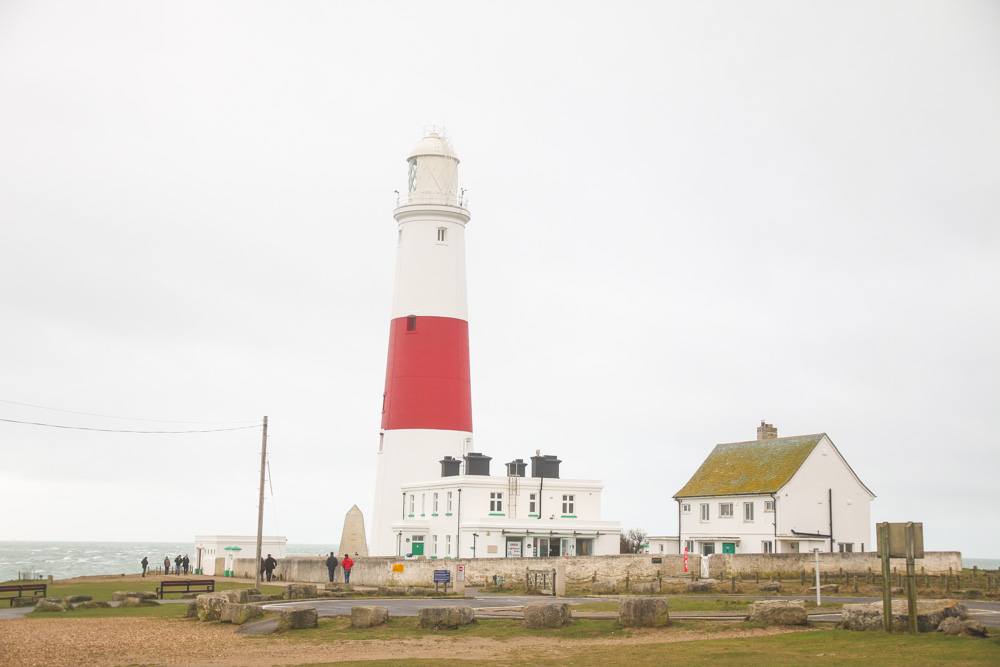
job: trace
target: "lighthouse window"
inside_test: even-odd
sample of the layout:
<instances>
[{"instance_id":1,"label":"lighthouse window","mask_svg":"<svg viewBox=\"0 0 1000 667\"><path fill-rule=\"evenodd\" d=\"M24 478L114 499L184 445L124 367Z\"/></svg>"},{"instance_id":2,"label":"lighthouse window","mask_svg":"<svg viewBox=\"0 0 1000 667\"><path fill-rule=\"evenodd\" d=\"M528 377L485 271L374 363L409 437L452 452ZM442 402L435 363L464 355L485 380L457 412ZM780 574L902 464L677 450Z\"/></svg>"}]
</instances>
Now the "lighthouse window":
<instances>
[{"instance_id":1,"label":"lighthouse window","mask_svg":"<svg viewBox=\"0 0 1000 667\"><path fill-rule=\"evenodd\" d=\"M490 512L498 513L503 511L502 508L502 492L491 492L490 497Z\"/></svg>"},{"instance_id":2,"label":"lighthouse window","mask_svg":"<svg viewBox=\"0 0 1000 667\"><path fill-rule=\"evenodd\" d=\"M416 162L417 164L416 158L412 158L408 161L409 165L408 186L408 191L412 192L416 190L417 177Z\"/></svg>"},{"instance_id":3,"label":"lighthouse window","mask_svg":"<svg viewBox=\"0 0 1000 667\"><path fill-rule=\"evenodd\" d=\"M417 318L415 315L407 316L407 320L406 331L416 331L416 326Z\"/></svg>"},{"instance_id":4,"label":"lighthouse window","mask_svg":"<svg viewBox=\"0 0 1000 667\"><path fill-rule=\"evenodd\" d=\"M446 228L437 228L437 240L440 244L446 242Z\"/></svg>"}]
</instances>

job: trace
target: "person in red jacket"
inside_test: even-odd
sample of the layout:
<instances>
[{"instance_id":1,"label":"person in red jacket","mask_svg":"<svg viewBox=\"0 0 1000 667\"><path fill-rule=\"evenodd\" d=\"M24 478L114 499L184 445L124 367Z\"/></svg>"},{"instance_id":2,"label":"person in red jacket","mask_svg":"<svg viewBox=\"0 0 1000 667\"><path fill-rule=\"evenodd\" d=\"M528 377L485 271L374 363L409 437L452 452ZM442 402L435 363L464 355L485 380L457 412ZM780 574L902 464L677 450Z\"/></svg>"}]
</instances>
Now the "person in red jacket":
<instances>
[{"instance_id":1,"label":"person in red jacket","mask_svg":"<svg viewBox=\"0 0 1000 667\"><path fill-rule=\"evenodd\" d=\"M354 562L350 557L349 554L345 554L343 558L340 563L344 570L344 575L345 583L349 583L350 579L351 570L353 566Z\"/></svg>"}]
</instances>

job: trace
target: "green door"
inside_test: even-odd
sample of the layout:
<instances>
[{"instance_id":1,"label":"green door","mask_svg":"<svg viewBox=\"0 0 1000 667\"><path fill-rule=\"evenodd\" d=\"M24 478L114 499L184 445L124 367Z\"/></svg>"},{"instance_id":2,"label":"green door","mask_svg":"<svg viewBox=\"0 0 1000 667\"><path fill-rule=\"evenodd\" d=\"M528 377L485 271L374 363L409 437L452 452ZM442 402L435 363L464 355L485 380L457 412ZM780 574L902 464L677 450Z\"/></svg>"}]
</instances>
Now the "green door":
<instances>
[{"instance_id":1,"label":"green door","mask_svg":"<svg viewBox=\"0 0 1000 667\"><path fill-rule=\"evenodd\" d=\"M723 546L722 553L726 554L727 553L735 553L735 543L725 543L724 541Z\"/></svg>"},{"instance_id":2,"label":"green door","mask_svg":"<svg viewBox=\"0 0 1000 667\"><path fill-rule=\"evenodd\" d=\"M412 556L422 556L424 553L424 542L414 542L412 545Z\"/></svg>"}]
</instances>

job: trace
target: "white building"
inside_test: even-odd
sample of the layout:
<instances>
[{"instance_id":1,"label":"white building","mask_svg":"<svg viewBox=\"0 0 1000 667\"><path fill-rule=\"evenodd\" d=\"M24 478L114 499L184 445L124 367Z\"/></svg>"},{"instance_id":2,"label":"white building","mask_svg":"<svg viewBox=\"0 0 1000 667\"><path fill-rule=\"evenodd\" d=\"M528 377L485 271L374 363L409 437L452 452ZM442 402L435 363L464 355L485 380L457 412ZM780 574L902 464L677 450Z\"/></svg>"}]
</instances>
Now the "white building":
<instances>
[{"instance_id":1,"label":"white building","mask_svg":"<svg viewBox=\"0 0 1000 667\"><path fill-rule=\"evenodd\" d=\"M463 460L446 456L441 462L441 477L403 485L397 505L397 519L392 524L396 555L437 559L483 557L531 557L618 554L621 528L619 522L601 520L601 482L594 480L573 480L559 478L559 460L553 456L531 457L532 477L525 477L527 464L519 459L507 464L508 476L490 476L489 470L490 457L470 452Z\"/></svg>"},{"instance_id":2,"label":"white building","mask_svg":"<svg viewBox=\"0 0 1000 667\"><path fill-rule=\"evenodd\" d=\"M256 536L211 535L196 535L195 540L195 553L192 563L194 573L212 576L224 576L233 571L233 561L237 558L256 558ZM262 536L262 559L270 554L277 559L285 558L287 538L283 536Z\"/></svg>"},{"instance_id":3,"label":"white building","mask_svg":"<svg viewBox=\"0 0 1000 667\"><path fill-rule=\"evenodd\" d=\"M673 496L678 503L679 543L691 553L788 553L814 550L850 552L871 550L870 505L875 496L860 480L825 433L777 439L777 428L761 422L757 440L717 445L691 479Z\"/></svg>"}]
</instances>

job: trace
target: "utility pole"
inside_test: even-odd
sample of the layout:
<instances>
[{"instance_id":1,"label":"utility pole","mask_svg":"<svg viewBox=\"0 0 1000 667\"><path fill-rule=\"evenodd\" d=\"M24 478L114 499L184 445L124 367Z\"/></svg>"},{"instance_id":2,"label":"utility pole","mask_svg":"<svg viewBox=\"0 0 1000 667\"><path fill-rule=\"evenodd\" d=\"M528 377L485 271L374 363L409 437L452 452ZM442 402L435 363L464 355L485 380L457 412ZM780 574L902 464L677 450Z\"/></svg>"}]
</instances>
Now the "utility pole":
<instances>
[{"instance_id":1,"label":"utility pole","mask_svg":"<svg viewBox=\"0 0 1000 667\"><path fill-rule=\"evenodd\" d=\"M258 518L256 549L255 582L255 588L260 588L260 576L262 549L262 536L264 505L264 491L266 456L267 432L268 416L263 416L263 428L260 475Z\"/></svg>"}]
</instances>

